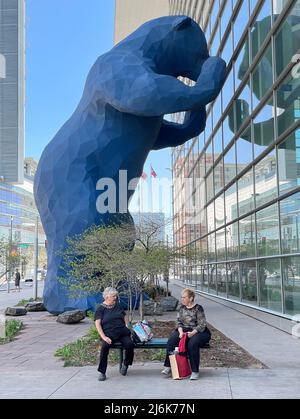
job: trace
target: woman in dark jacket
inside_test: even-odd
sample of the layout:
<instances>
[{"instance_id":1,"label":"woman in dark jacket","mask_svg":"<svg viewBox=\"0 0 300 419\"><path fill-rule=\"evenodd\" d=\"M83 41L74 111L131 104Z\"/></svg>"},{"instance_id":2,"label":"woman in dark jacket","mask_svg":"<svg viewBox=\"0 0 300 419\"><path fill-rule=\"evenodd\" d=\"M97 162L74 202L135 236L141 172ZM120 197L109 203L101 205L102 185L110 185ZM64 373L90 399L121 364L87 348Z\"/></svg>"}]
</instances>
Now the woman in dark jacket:
<instances>
[{"instance_id":1,"label":"woman in dark jacket","mask_svg":"<svg viewBox=\"0 0 300 419\"><path fill-rule=\"evenodd\" d=\"M127 321L125 312L121 305L118 302L118 293L116 289L109 287L104 290L103 295L104 301L98 308L95 314L95 325L102 340L102 344L100 356L100 360L98 370L100 373L98 380L103 382L106 378L106 374L108 355L111 344L118 341L121 342L125 350L125 359L120 371L122 375L126 376L129 365L132 365L134 354L134 345L131 339L131 332L126 326Z\"/></svg>"},{"instance_id":2,"label":"woman in dark jacket","mask_svg":"<svg viewBox=\"0 0 300 419\"><path fill-rule=\"evenodd\" d=\"M169 376L171 372L169 356L179 344L179 342L184 333L187 333L188 338L187 341L187 350L192 372L190 379L196 381L199 377L200 355L200 348L207 344L211 338L211 334L207 326L206 320L203 308L201 305L195 303L195 294L193 290L187 288L182 291L181 300L182 303L179 309L177 317L177 327L168 340L166 357L162 373Z\"/></svg>"}]
</instances>

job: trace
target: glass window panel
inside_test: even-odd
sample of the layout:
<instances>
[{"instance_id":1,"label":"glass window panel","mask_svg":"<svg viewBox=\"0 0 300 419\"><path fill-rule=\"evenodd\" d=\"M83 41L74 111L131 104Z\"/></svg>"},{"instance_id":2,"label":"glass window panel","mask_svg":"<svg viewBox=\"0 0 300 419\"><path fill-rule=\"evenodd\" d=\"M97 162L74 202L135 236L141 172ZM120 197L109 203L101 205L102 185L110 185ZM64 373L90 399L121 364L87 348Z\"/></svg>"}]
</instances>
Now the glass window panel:
<instances>
[{"instance_id":1,"label":"glass window panel","mask_svg":"<svg viewBox=\"0 0 300 419\"><path fill-rule=\"evenodd\" d=\"M216 133L213 138L214 152L214 161L216 161L218 157L219 157L223 150L222 137L222 126L221 126Z\"/></svg>"},{"instance_id":2,"label":"glass window panel","mask_svg":"<svg viewBox=\"0 0 300 419\"><path fill-rule=\"evenodd\" d=\"M215 216L216 226L217 228L225 224L225 219L224 200L224 194L222 193L215 201Z\"/></svg>"},{"instance_id":3,"label":"glass window panel","mask_svg":"<svg viewBox=\"0 0 300 419\"><path fill-rule=\"evenodd\" d=\"M226 259L226 243L225 232L225 228L222 229L217 231L216 234L216 242L217 256L217 260L220 261L225 261Z\"/></svg>"},{"instance_id":4,"label":"glass window panel","mask_svg":"<svg viewBox=\"0 0 300 419\"><path fill-rule=\"evenodd\" d=\"M250 258L256 256L256 245L255 243L256 239L255 218L254 214L250 216L240 220L239 224L240 242L240 258Z\"/></svg>"},{"instance_id":5,"label":"glass window panel","mask_svg":"<svg viewBox=\"0 0 300 419\"><path fill-rule=\"evenodd\" d=\"M212 166L213 164L213 155L212 142L211 140L207 148L206 149L205 155L206 163L206 171L207 173Z\"/></svg>"},{"instance_id":6,"label":"glass window panel","mask_svg":"<svg viewBox=\"0 0 300 419\"><path fill-rule=\"evenodd\" d=\"M225 44L221 53L221 56L228 66L233 54L233 35L232 30L230 31Z\"/></svg>"},{"instance_id":7,"label":"glass window panel","mask_svg":"<svg viewBox=\"0 0 300 419\"><path fill-rule=\"evenodd\" d=\"M209 232L215 230L215 217L214 202L212 202L207 208L207 212L208 230Z\"/></svg>"},{"instance_id":8,"label":"glass window panel","mask_svg":"<svg viewBox=\"0 0 300 419\"><path fill-rule=\"evenodd\" d=\"M238 222L235 222L226 227L226 232L227 252L227 257L229 260L238 259L239 257L239 239L238 226Z\"/></svg>"},{"instance_id":9,"label":"glass window panel","mask_svg":"<svg viewBox=\"0 0 300 419\"><path fill-rule=\"evenodd\" d=\"M221 29L221 39L223 39L224 35L230 21L232 13L231 0L228 0L223 10L222 16L221 17L221 21L220 25Z\"/></svg>"},{"instance_id":10,"label":"glass window panel","mask_svg":"<svg viewBox=\"0 0 300 419\"><path fill-rule=\"evenodd\" d=\"M227 266L227 271L228 291L228 297L232 299L239 300L240 298L240 290L239 269L239 264L237 263L228 263Z\"/></svg>"},{"instance_id":11,"label":"glass window panel","mask_svg":"<svg viewBox=\"0 0 300 419\"><path fill-rule=\"evenodd\" d=\"M285 309L286 313L292 315L300 314L300 256L294 257L287 257L282 259L283 267L283 276L285 296Z\"/></svg>"},{"instance_id":12,"label":"glass window panel","mask_svg":"<svg viewBox=\"0 0 300 419\"><path fill-rule=\"evenodd\" d=\"M273 104L273 100L271 99L266 106L264 106L260 112L256 116L253 123L253 131L254 153L254 159L262 152L271 144L275 141L274 124L274 120L275 110Z\"/></svg>"},{"instance_id":13,"label":"glass window panel","mask_svg":"<svg viewBox=\"0 0 300 419\"><path fill-rule=\"evenodd\" d=\"M212 112L210 111L207 116L205 132L205 140L206 142L209 138L212 132L213 128L212 116Z\"/></svg>"},{"instance_id":14,"label":"glass window panel","mask_svg":"<svg viewBox=\"0 0 300 419\"><path fill-rule=\"evenodd\" d=\"M218 295L224 296L225 297L227 293L227 289L226 291L227 285L227 279L226 264L218 264L217 267L217 285Z\"/></svg>"},{"instance_id":15,"label":"glass window panel","mask_svg":"<svg viewBox=\"0 0 300 419\"><path fill-rule=\"evenodd\" d=\"M234 22L234 48L236 48L238 43L240 40L246 27L247 27L249 18L249 13L248 0L244 0L236 18Z\"/></svg>"},{"instance_id":16,"label":"glass window panel","mask_svg":"<svg viewBox=\"0 0 300 419\"><path fill-rule=\"evenodd\" d=\"M254 70L252 79L253 81L253 92L257 99L261 100L269 90L273 83L273 71L272 50L270 45L264 53Z\"/></svg>"},{"instance_id":17,"label":"glass window panel","mask_svg":"<svg viewBox=\"0 0 300 419\"><path fill-rule=\"evenodd\" d=\"M237 90L240 84L249 68L249 45L247 37L243 44L234 65L235 73L234 71L235 77L235 90Z\"/></svg>"},{"instance_id":18,"label":"glass window panel","mask_svg":"<svg viewBox=\"0 0 300 419\"><path fill-rule=\"evenodd\" d=\"M300 19L299 10L299 0L291 10L281 25L280 29L277 33L275 37L275 42L276 72L277 78L281 73L291 61L293 57L297 52L299 48L300 42L300 27L299 23ZM276 8L275 11L276 14Z\"/></svg>"},{"instance_id":19,"label":"glass window panel","mask_svg":"<svg viewBox=\"0 0 300 419\"><path fill-rule=\"evenodd\" d=\"M235 130L239 130L242 125L247 118L249 117L251 110L251 92L247 83L244 88L240 94L238 99L234 101L234 105L233 109L234 113L234 124ZM232 126L232 121L231 124Z\"/></svg>"},{"instance_id":20,"label":"glass window panel","mask_svg":"<svg viewBox=\"0 0 300 419\"><path fill-rule=\"evenodd\" d=\"M260 10L253 26L251 30L251 51L252 61L253 61L260 49L263 43L271 29L271 5L269 0L266 0L263 4Z\"/></svg>"},{"instance_id":21,"label":"glass window panel","mask_svg":"<svg viewBox=\"0 0 300 419\"><path fill-rule=\"evenodd\" d=\"M206 266L202 267L202 289L204 292L208 292L208 265L204 265Z\"/></svg>"},{"instance_id":22,"label":"glass window panel","mask_svg":"<svg viewBox=\"0 0 300 419\"><path fill-rule=\"evenodd\" d=\"M276 154L274 149L255 166L255 188L256 206L262 205L268 202L277 197L277 177L276 158Z\"/></svg>"},{"instance_id":23,"label":"glass window panel","mask_svg":"<svg viewBox=\"0 0 300 419\"><path fill-rule=\"evenodd\" d=\"M220 119L222 115L222 96L220 93L216 100L213 107L213 120L214 126L216 126Z\"/></svg>"},{"instance_id":24,"label":"glass window panel","mask_svg":"<svg viewBox=\"0 0 300 419\"><path fill-rule=\"evenodd\" d=\"M256 261L245 261L241 263L240 262L241 277L242 299L244 301L257 306L257 280Z\"/></svg>"},{"instance_id":25,"label":"glass window panel","mask_svg":"<svg viewBox=\"0 0 300 419\"><path fill-rule=\"evenodd\" d=\"M259 260L258 265L259 278L260 294L260 306L264 307L270 310L278 312L282 312L282 304L281 281L281 275L280 260L276 258L276 259Z\"/></svg>"},{"instance_id":26,"label":"glass window panel","mask_svg":"<svg viewBox=\"0 0 300 419\"><path fill-rule=\"evenodd\" d=\"M239 215L241 216L245 214L254 209L255 204L254 201L254 190L253 173L252 169L239 179L238 184L238 188L239 210Z\"/></svg>"},{"instance_id":27,"label":"glass window panel","mask_svg":"<svg viewBox=\"0 0 300 419\"><path fill-rule=\"evenodd\" d=\"M209 201L213 198L214 194L214 184L213 175L213 171L207 176L206 181L206 185L207 201Z\"/></svg>"},{"instance_id":28,"label":"glass window panel","mask_svg":"<svg viewBox=\"0 0 300 419\"><path fill-rule=\"evenodd\" d=\"M274 204L258 212L256 221L257 225L257 234L258 256L270 256L279 254L279 236L278 215L277 204Z\"/></svg>"},{"instance_id":29,"label":"glass window panel","mask_svg":"<svg viewBox=\"0 0 300 419\"><path fill-rule=\"evenodd\" d=\"M224 148L227 146L232 139L236 131L234 123L234 106L231 106L228 114L223 122L223 140Z\"/></svg>"},{"instance_id":30,"label":"glass window panel","mask_svg":"<svg viewBox=\"0 0 300 419\"><path fill-rule=\"evenodd\" d=\"M224 166L223 157L219 162L214 169L214 176L215 190L215 194L217 194L220 190L224 188Z\"/></svg>"},{"instance_id":31,"label":"glass window panel","mask_svg":"<svg viewBox=\"0 0 300 419\"><path fill-rule=\"evenodd\" d=\"M216 279L217 274L216 269L216 265L209 265L208 268L208 275L209 283L208 285L209 293L214 294L218 293L217 292L217 277Z\"/></svg>"},{"instance_id":32,"label":"glass window panel","mask_svg":"<svg viewBox=\"0 0 300 419\"><path fill-rule=\"evenodd\" d=\"M227 78L222 91L223 109L225 110L227 106L231 100L233 96L234 92L234 84L233 71L231 70Z\"/></svg>"},{"instance_id":33,"label":"glass window panel","mask_svg":"<svg viewBox=\"0 0 300 419\"><path fill-rule=\"evenodd\" d=\"M299 235L300 231L300 192L285 199L280 202L281 233L282 247L282 252L286 254L289 253L300 252L300 239Z\"/></svg>"},{"instance_id":34,"label":"glass window panel","mask_svg":"<svg viewBox=\"0 0 300 419\"><path fill-rule=\"evenodd\" d=\"M216 261L216 256L215 239L215 233L208 235L208 262Z\"/></svg>"},{"instance_id":35,"label":"glass window panel","mask_svg":"<svg viewBox=\"0 0 300 419\"><path fill-rule=\"evenodd\" d=\"M230 222L238 216L237 205L237 195L236 184L233 184L230 188L226 190L225 195L225 207L226 223Z\"/></svg>"},{"instance_id":36,"label":"glass window panel","mask_svg":"<svg viewBox=\"0 0 300 419\"><path fill-rule=\"evenodd\" d=\"M236 163L235 148L235 144L233 144L233 145L225 155L224 158L224 165L225 185L235 178L236 174Z\"/></svg>"},{"instance_id":37,"label":"glass window panel","mask_svg":"<svg viewBox=\"0 0 300 419\"><path fill-rule=\"evenodd\" d=\"M289 75L283 82L279 87L276 92L277 104L277 120L278 136L285 132L294 123L300 119L300 77L293 77L293 75Z\"/></svg>"},{"instance_id":38,"label":"glass window panel","mask_svg":"<svg viewBox=\"0 0 300 419\"><path fill-rule=\"evenodd\" d=\"M292 133L284 142L279 145L278 150L278 158L279 180L279 189L281 194L283 194L299 186L300 186L300 134L298 140L296 137L296 133Z\"/></svg>"},{"instance_id":39,"label":"glass window panel","mask_svg":"<svg viewBox=\"0 0 300 419\"><path fill-rule=\"evenodd\" d=\"M248 165L253 161L253 155L251 137L251 126L249 126L241 135L236 141L237 157L237 170L238 174L240 172Z\"/></svg>"}]
</instances>

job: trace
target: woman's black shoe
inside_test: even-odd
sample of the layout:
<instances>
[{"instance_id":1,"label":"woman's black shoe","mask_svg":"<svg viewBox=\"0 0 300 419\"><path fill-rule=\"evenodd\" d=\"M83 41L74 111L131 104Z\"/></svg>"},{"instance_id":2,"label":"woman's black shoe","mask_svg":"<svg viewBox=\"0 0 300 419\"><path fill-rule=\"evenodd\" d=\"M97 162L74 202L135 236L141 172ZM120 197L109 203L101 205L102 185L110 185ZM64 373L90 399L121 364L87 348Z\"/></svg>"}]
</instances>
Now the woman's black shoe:
<instances>
[{"instance_id":1,"label":"woman's black shoe","mask_svg":"<svg viewBox=\"0 0 300 419\"><path fill-rule=\"evenodd\" d=\"M127 374L128 366L126 366L123 364L120 370L121 375L126 376Z\"/></svg>"}]
</instances>

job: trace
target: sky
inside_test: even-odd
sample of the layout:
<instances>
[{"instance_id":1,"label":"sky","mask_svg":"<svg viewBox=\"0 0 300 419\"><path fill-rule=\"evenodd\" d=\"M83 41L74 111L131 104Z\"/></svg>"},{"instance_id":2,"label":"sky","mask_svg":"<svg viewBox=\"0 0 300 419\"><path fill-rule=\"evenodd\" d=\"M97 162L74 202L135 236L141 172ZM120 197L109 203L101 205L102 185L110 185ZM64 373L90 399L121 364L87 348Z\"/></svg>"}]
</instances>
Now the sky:
<instances>
[{"instance_id":1,"label":"sky","mask_svg":"<svg viewBox=\"0 0 300 419\"><path fill-rule=\"evenodd\" d=\"M25 153L26 157L33 157L38 160L45 147L75 110L81 97L88 72L98 56L113 48L114 20L114 0L26 0L26 114ZM159 178L164 177L170 178L170 170L171 165L170 150L150 153L144 169L150 178L151 163Z\"/></svg>"}]
</instances>

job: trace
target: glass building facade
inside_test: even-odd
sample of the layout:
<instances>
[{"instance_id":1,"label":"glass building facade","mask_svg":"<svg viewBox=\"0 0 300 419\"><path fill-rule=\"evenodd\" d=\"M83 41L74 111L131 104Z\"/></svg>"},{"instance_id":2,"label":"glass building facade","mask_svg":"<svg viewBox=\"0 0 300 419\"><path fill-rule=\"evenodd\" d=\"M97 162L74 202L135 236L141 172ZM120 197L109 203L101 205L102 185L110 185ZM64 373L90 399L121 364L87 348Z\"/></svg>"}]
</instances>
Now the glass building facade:
<instances>
[{"instance_id":1,"label":"glass building facade","mask_svg":"<svg viewBox=\"0 0 300 419\"><path fill-rule=\"evenodd\" d=\"M170 14L187 14L198 22L205 33L211 55L220 55L227 63L227 78L221 93L215 101L207 107L208 114L205 132L198 137L172 150L173 180L174 241L177 246L185 251L186 257L178 260L175 275L202 292L289 318L300 312L300 67L296 60L300 58L300 0L234 0L170 1Z\"/></svg>"}]
</instances>

